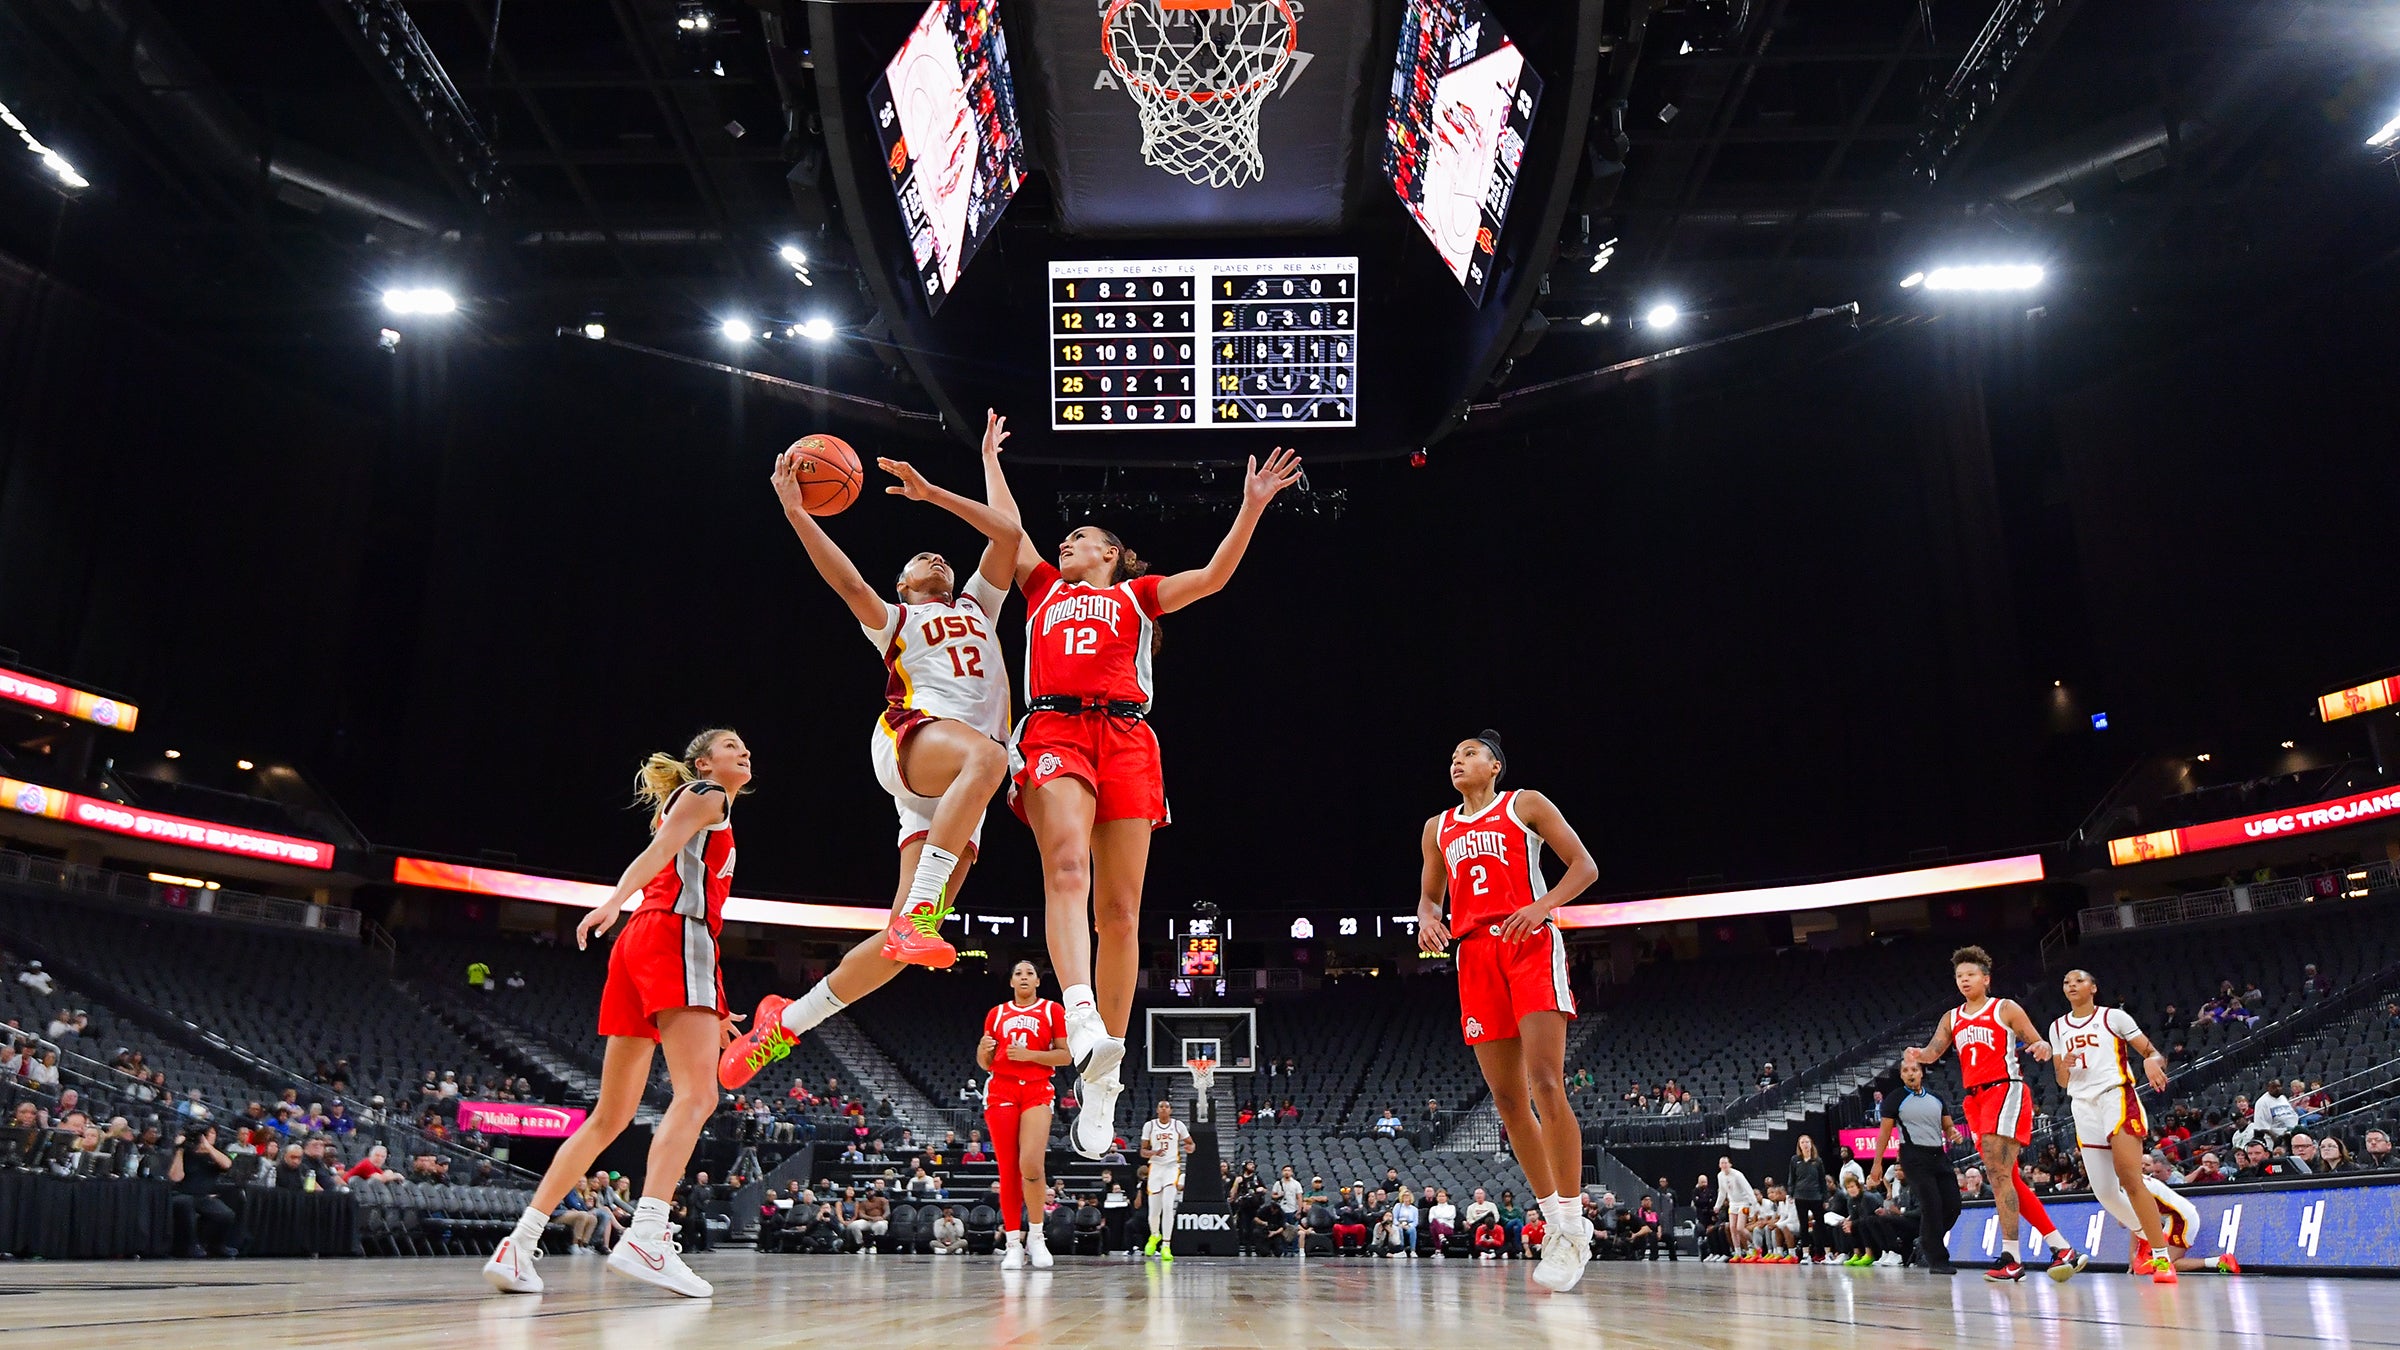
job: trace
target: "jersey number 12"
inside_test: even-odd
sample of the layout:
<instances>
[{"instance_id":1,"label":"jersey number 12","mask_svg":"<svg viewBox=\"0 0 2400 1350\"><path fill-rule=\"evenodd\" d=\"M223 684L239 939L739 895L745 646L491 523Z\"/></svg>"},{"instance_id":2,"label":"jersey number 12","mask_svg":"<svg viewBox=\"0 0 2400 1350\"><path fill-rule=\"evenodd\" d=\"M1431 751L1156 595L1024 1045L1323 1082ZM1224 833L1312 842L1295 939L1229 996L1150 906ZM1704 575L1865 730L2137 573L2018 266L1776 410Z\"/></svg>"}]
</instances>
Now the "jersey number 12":
<instances>
[{"instance_id":1,"label":"jersey number 12","mask_svg":"<svg viewBox=\"0 0 2400 1350\"><path fill-rule=\"evenodd\" d=\"M1063 651L1065 655L1076 655L1093 654L1096 650L1100 630L1087 627L1067 628L1062 631Z\"/></svg>"},{"instance_id":2,"label":"jersey number 12","mask_svg":"<svg viewBox=\"0 0 2400 1350\"><path fill-rule=\"evenodd\" d=\"M981 678L983 674L980 648L971 646L953 646L945 648L953 667L954 676L961 678Z\"/></svg>"}]
</instances>

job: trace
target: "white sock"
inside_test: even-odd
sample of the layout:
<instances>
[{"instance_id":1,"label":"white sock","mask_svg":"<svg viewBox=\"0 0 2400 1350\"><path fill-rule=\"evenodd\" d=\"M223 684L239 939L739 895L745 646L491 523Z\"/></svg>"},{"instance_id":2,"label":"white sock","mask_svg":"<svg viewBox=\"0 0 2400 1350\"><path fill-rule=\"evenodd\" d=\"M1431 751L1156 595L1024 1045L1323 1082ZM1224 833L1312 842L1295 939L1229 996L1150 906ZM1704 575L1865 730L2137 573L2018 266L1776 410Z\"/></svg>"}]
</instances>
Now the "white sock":
<instances>
[{"instance_id":1,"label":"white sock","mask_svg":"<svg viewBox=\"0 0 2400 1350\"><path fill-rule=\"evenodd\" d=\"M781 1025L795 1036L804 1034L846 1007L846 1003L833 994L827 980L821 980L800 999L787 1005L780 1017Z\"/></svg>"},{"instance_id":2,"label":"white sock","mask_svg":"<svg viewBox=\"0 0 2400 1350\"><path fill-rule=\"evenodd\" d=\"M518 1245L522 1248L538 1250L540 1241L549 1221L549 1216L538 1209L528 1206L520 1216L512 1235Z\"/></svg>"},{"instance_id":3,"label":"white sock","mask_svg":"<svg viewBox=\"0 0 2400 1350\"><path fill-rule=\"evenodd\" d=\"M1008 1230L1005 1235L1006 1244L1011 1247L1020 1247L1024 1245L1025 1230Z\"/></svg>"},{"instance_id":4,"label":"white sock","mask_svg":"<svg viewBox=\"0 0 2400 1350\"><path fill-rule=\"evenodd\" d=\"M910 918L920 913L938 910L946 887L958 861L958 856L928 843L921 850L920 861L915 871L908 894L901 907L901 917Z\"/></svg>"},{"instance_id":5,"label":"white sock","mask_svg":"<svg viewBox=\"0 0 2400 1350\"><path fill-rule=\"evenodd\" d=\"M2020 1243L2019 1239L2004 1239L2002 1245L2004 1253L2010 1260L2017 1260L2021 1258Z\"/></svg>"},{"instance_id":6,"label":"white sock","mask_svg":"<svg viewBox=\"0 0 2400 1350\"><path fill-rule=\"evenodd\" d=\"M669 1220L668 1203L664 1200L645 1196L637 1202L634 1219L630 1229L630 1235L645 1241L653 1241L664 1235Z\"/></svg>"},{"instance_id":7,"label":"white sock","mask_svg":"<svg viewBox=\"0 0 2400 1350\"><path fill-rule=\"evenodd\" d=\"M1065 988L1062 992L1061 1003L1070 1017L1083 1013L1088 1013L1096 1017L1096 999L1092 988L1086 984L1076 984Z\"/></svg>"},{"instance_id":8,"label":"white sock","mask_svg":"<svg viewBox=\"0 0 2400 1350\"><path fill-rule=\"evenodd\" d=\"M1540 1202L1546 1228L1557 1228L1567 1232L1569 1226L1580 1221L1580 1214L1571 1208L1568 1199L1562 1195L1543 1198Z\"/></svg>"}]
</instances>

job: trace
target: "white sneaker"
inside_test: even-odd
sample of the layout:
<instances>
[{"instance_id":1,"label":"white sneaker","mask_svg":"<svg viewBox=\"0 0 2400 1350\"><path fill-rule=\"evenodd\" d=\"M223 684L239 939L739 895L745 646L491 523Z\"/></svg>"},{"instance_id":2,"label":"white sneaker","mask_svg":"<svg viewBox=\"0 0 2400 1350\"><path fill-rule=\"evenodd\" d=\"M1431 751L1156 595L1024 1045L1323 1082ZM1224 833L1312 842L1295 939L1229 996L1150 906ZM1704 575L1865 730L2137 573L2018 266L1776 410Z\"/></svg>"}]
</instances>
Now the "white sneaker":
<instances>
[{"instance_id":1,"label":"white sneaker","mask_svg":"<svg viewBox=\"0 0 2400 1350\"><path fill-rule=\"evenodd\" d=\"M1027 1259L1026 1247L1022 1239L1021 1231L1009 1234L1000 1264L1002 1270L1019 1270L1025 1267Z\"/></svg>"},{"instance_id":2,"label":"white sneaker","mask_svg":"<svg viewBox=\"0 0 2400 1350\"><path fill-rule=\"evenodd\" d=\"M1126 1049L1124 1039L1110 1036L1096 1009L1069 1010L1066 1020L1071 1061L1083 1083L1096 1086L1101 1080L1110 1076L1123 1060Z\"/></svg>"},{"instance_id":3,"label":"white sneaker","mask_svg":"<svg viewBox=\"0 0 2400 1350\"><path fill-rule=\"evenodd\" d=\"M1896 1252L1886 1252L1874 1263L1878 1266L1889 1267L1895 1267L1903 1264L1900 1255Z\"/></svg>"},{"instance_id":4,"label":"white sneaker","mask_svg":"<svg viewBox=\"0 0 2400 1350\"><path fill-rule=\"evenodd\" d=\"M1122 1090L1121 1081L1113 1067L1097 1082L1085 1080L1081 1110L1071 1128L1070 1141L1076 1153L1088 1160L1098 1160L1108 1153L1114 1142L1114 1110ZM1124 1049L1121 1041L1115 1042L1120 1058Z\"/></svg>"},{"instance_id":5,"label":"white sneaker","mask_svg":"<svg viewBox=\"0 0 2400 1350\"><path fill-rule=\"evenodd\" d=\"M1029 1235L1025 1249L1032 1268L1044 1270L1051 1269L1054 1265L1054 1258L1046 1244L1046 1237L1037 1231Z\"/></svg>"},{"instance_id":6,"label":"white sneaker","mask_svg":"<svg viewBox=\"0 0 2400 1350\"><path fill-rule=\"evenodd\" d=\"M1588 1221L1577 1218L1573 1223L1545 1232L1540 1263L1533 1275L1534 1282L1549 1290L1562 1293L1572 1289L1580 1279L1591 1257L1592 1230Z\"/></svg>"},{"instance_id":7,"label":"white sneaker","mask_svg":"<svg viewBox=\"0 0 2400 1350\"><path fill-rule=\"evenodd\" d=\"M521 1245L513 1234L502 1241L482 1269L483 1279L497 1291L507 1293L541 1294L545 1285L533 1266L542 1254L538 1246L529 1247Z\"/></svg>"},{"instance_id":8,"label":"white sneaker","mask_svg":"<svg viewBox=\"0 0 2400 1350\"><path fill-rule=\"evenodd\" d=\"M689 1269L681 1257L679 1244L666 1235L647 1240L628 1234L608 1257L607 1265L610 1270L687 1297L706 1298L713 1296L713 1288Z\"/></svg>"}]
</instances>

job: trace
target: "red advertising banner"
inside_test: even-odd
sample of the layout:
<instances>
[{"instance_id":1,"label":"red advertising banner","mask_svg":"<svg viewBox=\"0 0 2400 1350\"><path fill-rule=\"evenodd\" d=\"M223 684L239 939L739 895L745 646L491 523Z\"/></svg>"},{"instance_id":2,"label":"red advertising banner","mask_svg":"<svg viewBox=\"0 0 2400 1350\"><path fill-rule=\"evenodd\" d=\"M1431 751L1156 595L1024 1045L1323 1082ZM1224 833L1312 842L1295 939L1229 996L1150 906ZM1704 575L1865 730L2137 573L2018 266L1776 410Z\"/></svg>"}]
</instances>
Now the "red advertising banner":
<instances>
[{"instance_id":1,"label":"red advertising banner","mask_svg":"<svg viewBox=\"0 0 2400 1350\"><path fill-rule=\"evenodd\" d=\"M486 1134L501 1134L537 1138L562 1139L572 1135L587 1116L586 1109L531 1103L505 1103L462 1099L458 1103L457 1124L460 1130L474 1129Z\"/></svg>"},{"instance_id":2,"label":"red advertising banner","mask_svg":"<svg viewBox=\"0 0 2400 1350\"><path fill-rule=\"evenodd\" d=\"M2320 721L2328 722L2388 707L2400 700L2400 675L2319 696Z\"/></svg>"},{"instance_id":3,"label":"red advertising banner","mask_svg":"<svg viewBox=\"0 0 2400 1350\"><path fill-rule=\"evenodd\" d=\"M2111 865L2123 866L2171 858L2188 853L2343 827L2400 811L2400 791L2386 790L2321 802L2289 810L2221 820L2110 840L2108 846Z\"/></svg>"},{"instance_id":4,"label":"red advertising banner","mask_svg":"<svg viewBox=\"0 0 2400 1350\"><path fill-rule=\"evenodd\" d=\"M154 812L0 776L0 807L98 830L198 850L318 869L331 869L335 854L334 843L260 832Z\"/></svg>"},{"instance_id":5,"label":"red advertising banner","mask_svg":"<svg viewBox=\"0 0 2400 1350\"><path fill-rule=\"evenodd\" d=\"M1554 921L1564 929L1634 926L1723 917L1831 908L2039 881L2046 875L2041 857L2036 854L1822 882L1664 898L1571 905L1554 912Z\"/></svg>"},{"instance_id":6,"label":"red advertising banner","mask_svg":"<svg viewBox=\"0 0 2400 1350\"><path fill-rule=\"evenodd\" d=\"M124 731L134 730L140 711L136 705L83 691L21 672L0 668L0 698L65 716Z\"/></svg>"},{"instance_id":7,"label":"red advertising banner","mask_svg":"<svg viewBox=\"0 0 2400 1350\"><path fill-rule=\"evenodd\" d=\"M611 888L607 885L403 856L395 859L393 881L400 884L589 909L595 909L607 899ZM891 921L888 909L742 898L728 897L722 918L778 926L875 932Z\"/></svg>"}]
</instances>

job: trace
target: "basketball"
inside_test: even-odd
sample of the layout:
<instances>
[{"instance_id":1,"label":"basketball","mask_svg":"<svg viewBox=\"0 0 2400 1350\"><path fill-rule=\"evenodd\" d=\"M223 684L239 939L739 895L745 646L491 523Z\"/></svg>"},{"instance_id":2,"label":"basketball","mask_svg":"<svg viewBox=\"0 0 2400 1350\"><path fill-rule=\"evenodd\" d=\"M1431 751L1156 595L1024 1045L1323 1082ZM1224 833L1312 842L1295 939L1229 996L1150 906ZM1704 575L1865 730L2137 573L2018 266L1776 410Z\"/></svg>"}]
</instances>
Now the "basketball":
<instances>
[{"instance_id":1,"label":"basketball","mask_svg":"<svg viewBox=\"0 0 2400 1350\"><path fill-rule=\"evenodd\" d=\"M803 508L812 516L838 515L857 499L863 479L860 460L852 447L840 438L826 434L813 434L801 438L787 449L802 456L797 475L803 487Z\"/></svg>"}]
</instances>

